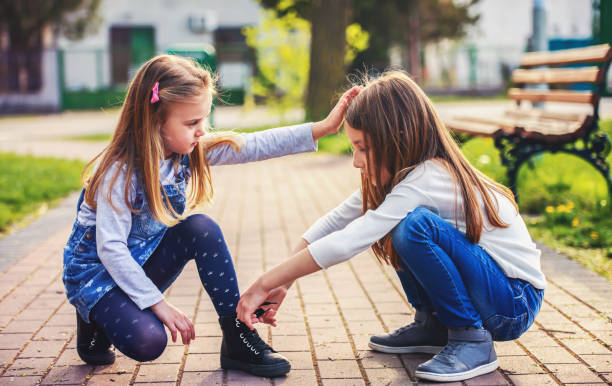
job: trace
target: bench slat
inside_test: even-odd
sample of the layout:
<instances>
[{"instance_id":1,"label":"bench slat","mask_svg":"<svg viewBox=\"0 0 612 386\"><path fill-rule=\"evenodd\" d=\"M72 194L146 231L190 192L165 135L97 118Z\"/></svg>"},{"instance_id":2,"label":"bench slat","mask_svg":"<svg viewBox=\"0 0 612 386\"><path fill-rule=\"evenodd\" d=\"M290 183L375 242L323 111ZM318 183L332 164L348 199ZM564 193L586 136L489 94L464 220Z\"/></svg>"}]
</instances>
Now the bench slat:
<instances>
[{"instance_id":1,"label":"bench slat","mask_svg":"<svg viewBox=\"0 0 612 386\"><path fill-rule=\"evenodd\" d=\"M494 137L496 133L500 131L500 127L496 125L486 124L475 122L464 121L457 119L452 119L452 120L445 122L447 128L452 131L463 134L478 136L490 137Z\"/></svg>"},{"instance_id":2,"label":"bench slat","mask_svg":"<svg viewBox=\"0 0 612 386\"><path fill-rule=\"evenodd\" d=\"M576 83L580 82L597 83L601 81L603 77L603 71L595 66L583 68L575 69L518 69L513 72L512 77L512 81L519 83L542 83L561 84Z\"/></svg>"},{"instance_id":3,"label":"bench slat","mask_svg":"<svg viewBox=\"0 0 612 386\"><path fill-rule=\"evenodd\" d=\"M513 117L512 113L503 116L499 118L477 117L454 117L451 121L447 122L447 127L454 132L471 135L490 137L495 137L503 133L519 135L524 138L535 139L551 143L557 143L572 140L582 135L585 128L590 126L592 122L592 116L588 115L579 115L580 119L576 120L562 119L558 119L555 117L546 117L544 113L539 115L535 114L528 115L518 114Z\"/></svg>"},{"instance_id":4,"label":"bench slat","mask_svg":"<svg viewBox=\"0 0 612 386\"><path fill-rule=\"evenodd\" d=\"M597 94L590 92L584 92L561 90L549 90L527 89L511 88L508 93L508 95L511 99L518 100L528 100L532 102L543 102L550 101L574 103L588 103L593 104L597 102L598 98Z\"/></svg>"},{"instance_id":5,"label":"bench slat","mask_svg":"<svg viewBox=\"0 0 612 386\"><path fill-rule=\"evenodd\" d=\"M579 63L593 63L609 61L612 57L612 48L607 44L603 44L588 47L573 49L548 52L531 52L525 53L520 63L521 66L563 65Z\"/></svg>"},{"instance_id":6,"label":"bench slat","mask_svg":"<svg viewBox=\"0 0 612 386\"><path fill-rule=\"evenodd\" d=\"M504 111L504 116L518 120L523 119L549 119L565 121L570 121L583 122L587 118L588 114L580 113L572 113L557 111L550 111L539 108L525 109L521 109L516 108Z\"/></svg>"}]
</instances>

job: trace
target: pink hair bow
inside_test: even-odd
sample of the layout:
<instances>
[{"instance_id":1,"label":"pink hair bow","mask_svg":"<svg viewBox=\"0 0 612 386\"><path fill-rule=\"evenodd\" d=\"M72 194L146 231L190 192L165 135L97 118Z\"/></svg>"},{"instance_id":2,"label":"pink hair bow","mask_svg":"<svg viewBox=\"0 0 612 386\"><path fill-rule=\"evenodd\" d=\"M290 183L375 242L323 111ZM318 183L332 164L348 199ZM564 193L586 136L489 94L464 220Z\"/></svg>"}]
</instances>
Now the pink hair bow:
<instances>
[{"instance_id":1,"label":"pink hair bow","mask_svg":"<svg viewBox=\"0 0 612 386\"><path fill-rule=\"evenodd\" d=\"M152 104L153 104L159 101L158 89L159 87L159 82L156 82L153 87L152 90L152 96L150 102Z\"/></svg>"}]
</instances>

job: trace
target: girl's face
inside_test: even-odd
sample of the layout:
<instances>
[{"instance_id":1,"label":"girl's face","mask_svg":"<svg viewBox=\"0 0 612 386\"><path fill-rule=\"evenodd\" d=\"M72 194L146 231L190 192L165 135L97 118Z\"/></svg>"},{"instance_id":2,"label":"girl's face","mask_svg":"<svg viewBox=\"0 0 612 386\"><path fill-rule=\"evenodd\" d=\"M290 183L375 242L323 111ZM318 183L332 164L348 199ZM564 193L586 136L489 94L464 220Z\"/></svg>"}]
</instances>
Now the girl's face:
<instances>
[{"instance_id":1,"label":"girl's face","mask_svg":"<svg viewBox=\"0 0 612 386\"><path fill-rule=\"evenodd\" d=\"M376 186L376 172L380 173L381 180L383 184L387 184L391 178L391 175L385 166L377 167L377 170L368 170L368 164L373 165L373 150L366 148L366 144L363 131L354 129L345 121L344 126L348 137L353 147L353 166L360 169L362 174L364 174L368 178L372 185Z\"/></svg>"},{"instance_id":2,"label":"girl's face","mask_svg":"<svg viewBox=\"0 0 612 386\"><path fill-rule=\"evenodd\" d=\"M206 123L211 110L212 100L212 95L209 89L202 93L202 94L184 102L178 103L173 103L169 106L166 119L161 129L161 133L164 143L164 150L166 158L174 153L183 154L189 154L199 142L200 137L206 134Z\"/></svg>"}]
</instances>

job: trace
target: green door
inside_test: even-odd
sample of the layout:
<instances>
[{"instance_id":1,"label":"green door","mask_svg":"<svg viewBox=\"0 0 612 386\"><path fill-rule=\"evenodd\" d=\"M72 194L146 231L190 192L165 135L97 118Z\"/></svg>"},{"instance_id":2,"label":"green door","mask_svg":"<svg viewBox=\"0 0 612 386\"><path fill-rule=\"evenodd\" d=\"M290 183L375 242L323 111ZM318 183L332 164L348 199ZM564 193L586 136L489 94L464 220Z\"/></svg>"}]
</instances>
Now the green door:
<instances>
[{"instance_id":1,"label":"green door","mask_svg":"<svg viewBox=\"0 0 612 386\"><path fill-rule=\"evenodd\" d=\"M131 65L136 68L151 58L155 55L154 30L152 27L132 27L130 33L131 61Z\"/></svg>"}]
</instances>

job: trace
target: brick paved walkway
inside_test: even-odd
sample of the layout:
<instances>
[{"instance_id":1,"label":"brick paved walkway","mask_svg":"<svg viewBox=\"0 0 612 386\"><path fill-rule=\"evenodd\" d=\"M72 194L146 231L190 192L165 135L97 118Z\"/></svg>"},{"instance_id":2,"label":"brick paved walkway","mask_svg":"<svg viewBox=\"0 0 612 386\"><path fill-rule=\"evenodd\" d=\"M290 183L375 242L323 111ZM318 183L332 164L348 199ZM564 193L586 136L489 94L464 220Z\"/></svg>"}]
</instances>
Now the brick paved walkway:
<instances>
[{"instance_id":1,"label":"brick paved walkway","mask_svg":"<svg viewBox=\"0 0 612 386\"><path fill-rule=\"evenodd\" d=\"M271 380L249 376L241 372L223 372L219 367L220 330L208 297L204 296L193 264L189 264L177 281L168 291L167 298L192 318L196 326L197 338L189 347L171 343L162 357L151 363L138 363L120 355L114 365L99 368L82 364L75 353L75 311L65 298L61 281L61 250L70 230L70 226L48 228L48 236L34 248L0 273L0 385L33 384L77 384L98 385L140 383L173 384L235 384L364 385L408 384L415 382L414 368L428 356L379 354L368 350L369 334L396 329L411 320L413 313L392 270L378 263L370 251L363 253L349 262L300 280L294 285L281 309L279 328L259 327L261 334L292 361L292 370L286 378ZM347 158L318 155L305 155L253 164L213 169L217 201L205 211L220 222L236 262L241 288L245 289L259 274L286 257L291 245L308 225L347 196L358 185L358 175ZM464 384L505 384L544 385L557 383L604 384L612 382L612 289L609 282L545 247L542 265L550 281L543 308L533 327L517 341L496 344L501 367L497 372L470 380Z\"/></svg>"}]
</instances>

